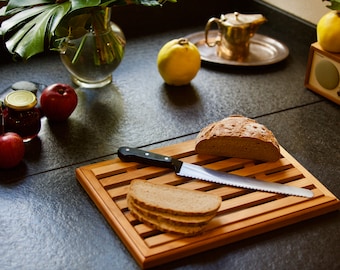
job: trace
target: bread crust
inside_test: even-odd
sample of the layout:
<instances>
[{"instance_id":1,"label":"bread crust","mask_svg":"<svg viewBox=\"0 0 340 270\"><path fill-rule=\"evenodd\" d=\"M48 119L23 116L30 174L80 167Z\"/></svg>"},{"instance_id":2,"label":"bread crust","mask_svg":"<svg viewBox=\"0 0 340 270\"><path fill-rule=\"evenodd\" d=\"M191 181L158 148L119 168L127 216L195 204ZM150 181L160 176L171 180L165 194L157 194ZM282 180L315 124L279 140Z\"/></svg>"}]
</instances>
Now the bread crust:
<instances>
[{"instance_id":1,"label":"bread crust","mask_svg":"<svg viewBox=\"0 0 340 270\"><path fill-rule=\"evenodd\" d=\"M265 161L276 161L281 157L279 144L273 133L263 125L258 123L254 120L240 115L233 115L231 116L209 125L202 129L196 137L195 148L196 152L200 154L204 154L221 156L242 158Z\"/></svg>"}]
</instances>

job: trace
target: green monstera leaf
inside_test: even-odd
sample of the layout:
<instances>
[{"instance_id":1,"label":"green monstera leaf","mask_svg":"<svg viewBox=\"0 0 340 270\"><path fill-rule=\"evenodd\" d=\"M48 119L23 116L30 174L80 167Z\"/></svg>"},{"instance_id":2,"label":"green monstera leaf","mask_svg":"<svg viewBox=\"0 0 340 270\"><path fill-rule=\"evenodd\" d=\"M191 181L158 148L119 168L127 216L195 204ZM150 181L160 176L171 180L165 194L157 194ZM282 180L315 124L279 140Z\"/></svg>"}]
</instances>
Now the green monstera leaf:
<instances>
[{"instance_id":1,"label":"green monstera leaf","mask_svg":"<svg viewBox=\"0 0 340 270\"><path fill-rule=\"evenodd\" d=\"M148 0L9 0L7 5L0 9L0 17L7 17L2 23L0 29L0 33L4 38L6 47L10 53L22 59L26 60L35 55L43 52L47 49L53 49L52 45L56 30L64 18L72 13L82 9L97 7L103 7L115 5L122 5L133 4L151 6L159 5L166 1ZM169 0L172 2L176 2L176 0ZM65 36L68 33L64 32Z\"/></svg>"},{"instance_id":2,"label":"green monstera leaf","mask_svg":"<svg viewBox=\"0 0 340 270\"><path fill-rule=\"evenodd\" d=\"M45 44L48 43L51 38L52 34L62 18L70 9L70 2L64 2L66 3L41 6L37 6L17 13L1 25L4 32L15 32L6 42L6 46L9 52L15 55L18 55L24 59L27 59L36 54L43 52L45 49ZM27 19L27 23L23 23L21 23Z\"/></svg>"}]
</instances>

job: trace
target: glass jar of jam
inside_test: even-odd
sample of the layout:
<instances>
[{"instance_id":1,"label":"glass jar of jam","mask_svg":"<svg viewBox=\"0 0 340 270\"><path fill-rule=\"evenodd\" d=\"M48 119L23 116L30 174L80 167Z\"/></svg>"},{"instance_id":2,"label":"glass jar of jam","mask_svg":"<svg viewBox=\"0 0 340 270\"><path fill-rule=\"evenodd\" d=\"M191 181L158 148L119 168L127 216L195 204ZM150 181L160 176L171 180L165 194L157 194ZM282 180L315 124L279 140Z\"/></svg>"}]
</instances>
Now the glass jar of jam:
<instances>
[{"instance_id":1,"label":"glass jar of jam","mask_svg":"<svg viewBox=\"0 0 340 270\"><path fill-rule=\"evenodd\" d=\"M7 132L11 131L17 133L22 137L24 142L27 142L31 140L36 137L39 132L41 127L40 112L38 108L36 108L37 100L36 96L32 92L25 90L18 90L8 94L5 98L4 102L5 108L3 112L4 120L5 131Z\"/></svg>"}]
</instances>

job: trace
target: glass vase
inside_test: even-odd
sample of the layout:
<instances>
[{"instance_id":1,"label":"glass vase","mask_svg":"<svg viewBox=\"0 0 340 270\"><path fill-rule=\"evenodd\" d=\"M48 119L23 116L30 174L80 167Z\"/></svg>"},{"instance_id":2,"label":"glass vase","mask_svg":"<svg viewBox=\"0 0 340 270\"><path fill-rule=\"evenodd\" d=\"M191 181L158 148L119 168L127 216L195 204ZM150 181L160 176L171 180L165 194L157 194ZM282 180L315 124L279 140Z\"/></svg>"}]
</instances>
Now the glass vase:
<instances>
[{"instance_id":1,"label":"glass vase","mask_svg":"<svg viewBox=\"0 0 340 270\"><path fill-rule=\"evenodd\" d=\"M71 75L72 80L77 86L88 88L99 88L112 83L112 73L119 65L123 59L126 40L122 30L115 24L111 20L111 7L101 8L96 7L90 9L85 13L76 15L70 18L64 28L64 34L67 30L67 37L60 42L59 49L62 62Z\"/></svg>"}]
</instances>

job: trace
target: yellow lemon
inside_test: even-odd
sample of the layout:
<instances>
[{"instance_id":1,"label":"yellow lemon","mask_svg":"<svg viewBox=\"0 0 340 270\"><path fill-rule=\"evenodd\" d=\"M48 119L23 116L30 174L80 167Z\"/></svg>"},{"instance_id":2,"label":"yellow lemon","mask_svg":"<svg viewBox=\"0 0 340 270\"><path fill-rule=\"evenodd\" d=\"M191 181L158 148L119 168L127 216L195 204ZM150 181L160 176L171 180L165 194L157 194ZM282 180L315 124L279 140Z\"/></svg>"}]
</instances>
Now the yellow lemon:
<instances>
[{"instance_id":1,"label":"yellow lemon","mask_svg":"<svg viewBox=\"0 0 340 270\"><path fill-rule=\"evenodd\" d=\"M200 53L196 46L187 39L185 38L181 38L177 39L174 39L166 43L160 50L158 54L157 60L158 70L160 74L166 83L170 85L179 86L189 84L199 71L201 64Z\"/></svg>"},{"instance_id":2,"label":"yellow lemon","mask_svg":"<svg viewBox=\"0 0 340 270\"><path fill-rule=\"evenodd\" d=\"M340 12L335 10L333 10L323 15L325 16L322 16L317 25L317 38L320 45L323 49L330 52L339 53L340 51Z\"/></svg>"}]
</instances>

